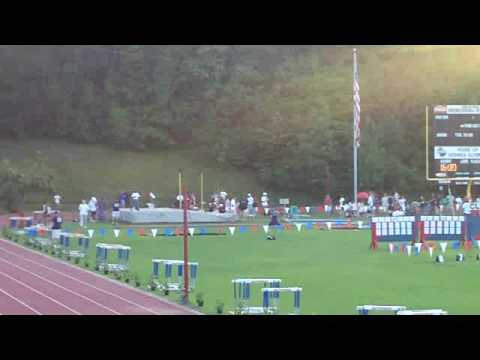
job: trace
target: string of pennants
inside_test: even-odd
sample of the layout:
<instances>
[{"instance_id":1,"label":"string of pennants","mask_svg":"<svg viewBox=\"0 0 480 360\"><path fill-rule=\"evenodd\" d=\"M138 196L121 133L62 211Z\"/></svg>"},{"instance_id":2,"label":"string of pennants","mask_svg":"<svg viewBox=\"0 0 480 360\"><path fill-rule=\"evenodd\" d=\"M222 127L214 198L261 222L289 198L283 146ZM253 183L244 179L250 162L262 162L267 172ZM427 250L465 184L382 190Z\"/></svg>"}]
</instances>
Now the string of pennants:
<instances>
[{"instance_id":1,"label":"string of pennants","mask_svg":"<svg viewBox=\"0 0 480 360\"><path fill-rule=\"evenodd\" d=\"M422 251L426 252L428 251L430 257L433 257L433 253L436 248L435 242L421 243L415 243L413 244L406 242L401 244L389 243L388 245L388 249L391 254L398 252L405 253L409 256L413 254L420 255ZM443 254L445 254L450 242L445 242L438 243L440 249ZM451 242L451 249L459 249L463 246L460 241ZM464 247L467 251L473 248L473 241L466 241ZM476 244L479 250L480 248L480 240L475 240Z\"/></svg>"},{"instance_id":2,"label":"string of pennants","mask_svg":"<svg viewBox=\"0 0 480 360\"><path fill-rule=\"evenodd\" d=\"M275 211L281 214L286 214L290 213L290 210L294 208L299 214L307 214L324 213L325 211L324 206L320 205L322 206L301 206L299 207L295 206L291 208L289 207L278 207L274 208L262 207L256 207L255 209L257 213L264 213L268 215L269 214Z\"/></svg>"},{"instance_id":3,"label":"string of pennants","mask_svg":"<svg viewBox=\"0 0 480 360\"><path fill-rule=\"evenodd\" d=\"M211 234L213 229L213 233L222 234L228 233L233 236L236 232L241 233L246 233L250 232L255 233L263 230L266 235L271 230L282 231L295 231L299 232L303 230L322 230L326 229L330 230L334 228L334 222L309 222L305 223L288 223L277 225L260 225L256 224L248 225L226 226L222 226L214 228L210 227L190 227L188 230L190 236ZM151 229L140 228L136 229L131 228L125 229L117 229L109 230L102 228L97 230L89 229L87 231L89 237L97 236L104 237L113 233L115 239L126 233L127 237L137 236L151 236L155 237L160 234L167 236L183 235L183 228L166 227L162 229L153 228ZM355 223L347 223L344 227L355 229L362 227L362 221Z\"/></svg>"}]
</instances>

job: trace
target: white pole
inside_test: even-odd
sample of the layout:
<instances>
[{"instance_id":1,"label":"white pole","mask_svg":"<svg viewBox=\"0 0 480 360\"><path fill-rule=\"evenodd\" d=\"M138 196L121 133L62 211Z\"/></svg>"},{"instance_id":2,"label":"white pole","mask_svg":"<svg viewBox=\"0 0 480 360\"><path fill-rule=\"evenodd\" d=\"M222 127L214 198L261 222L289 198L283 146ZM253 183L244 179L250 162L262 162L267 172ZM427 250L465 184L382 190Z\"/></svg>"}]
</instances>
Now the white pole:
<instances>
[{"instance_id":1,"label":"white pole","mask_svg":"<svg viewBox=\"0 0 480 360\"><path fill-rule=\"evenodd\" d=\"M353 150L354 172L354 203L358 211L357 195L358 194L357 187L357 154L356 133L356 127L355 120L354 118L353 125ZM355 47L353 50L354 69L354 77L355 75L357 64L357 55ZM355 99L354 101L353 108L354 114L355 112Z\"/></svg>"}]
</instances>

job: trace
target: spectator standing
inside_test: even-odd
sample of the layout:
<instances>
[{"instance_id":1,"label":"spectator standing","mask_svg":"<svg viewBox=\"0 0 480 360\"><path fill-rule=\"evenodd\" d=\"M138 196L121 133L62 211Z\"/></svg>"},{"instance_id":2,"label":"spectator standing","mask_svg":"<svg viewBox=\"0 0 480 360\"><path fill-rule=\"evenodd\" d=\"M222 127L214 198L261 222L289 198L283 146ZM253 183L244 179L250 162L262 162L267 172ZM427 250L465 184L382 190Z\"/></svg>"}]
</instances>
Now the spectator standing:
<instances>
[{"instance_id":1,"label":"spectator standing","mask_svg":"<svg viewBox=\"0 0 480 360\"><path fill-rule=\"evenodd\" d=\"M139 192L135 191L136 192L133 192L131 196L132 200L132 211L134 207L138 212L140 209L140 200L141 196Z\"/></svg>"},{"instance_id":2,"label":"spectator standing","mask_svg":"<svg viewBox=\"0 0 480 360\"><path fill-rule=\"evenodd\" d=\"M227 197L226 201L225 202L225 211L229 213L231 212L231 201L230 197Z\"/></svg>"},{"instance_id":3,"label":"spectator standing","mask_svg":"<svg viewBox=\"0 0 480 360\"><path fill-rule=\"evenodd\" d=\"M54 216L52 219L52 239L55 240L59 239L60 238L61 228L62 230L63 219L61 216L59 211L55 211Z\"/></svg>"},{"instance_id":4,"label":"spectator standing","mask_svg":"<svg viewBox=\"0 0 480 360\"><path fill-rule=\"evenodd\" d=\"M120 205L121 208L125 208L127 204L127 196L126 192L122 192L119 197L119 201Z\"/></svg>"},{"instance_id":5,"label":"spectator standing","mask_svg":"<svg viewBox=\"0 0 480 360\"><path fill-rule=\"evenodd\" d=\"M465 198L465 200L462 206L463 210L463 214L466 216L471 214L471 200L467 198Z\"/></svg>"},{"instance_id":6,"label":"spectator standing","mask_svg":"<svg viewBox=\"0 0 480 360\"><path fill-rule=\"evenodd\" d=\"M326 215L330 216L332 212L333 208L332 207L333 202L332 199L328 193L325 197L324 202L324 208Z\"/></svg>"},{"instance_id":7,"label":"spectator standing","mask_svg":"<svg viewBox=\"0 0 480 360\"><path fill-rule=\"evenodd\" d=\"M388 212L388 199L389 199L386 193L384 193L384 195L381 200L382 207L382 211L386 213Z\"/></svg>"},{"instance_id":8,"label":"spectator standing","mask_svg":"<svg viewBox=\"0 0 480 360\"><path fill-rule=\"evenodd\" d=\"M54 206L55 210L59 211L61 208L61 201L62 197L58 194L57 194L53 196L54 200Z\"/></svg>"},{"instance_id":9,"label":"spectator standing","mask_svg":"<svg viewBox=\"0 0 480 360\"><path fill-rule=\"evenodd\" d=\"M374 203L374 197L372 192L370 192L367 200L368 210L369 213L373 213Z\"/></svg>"},{"instance_id":10,"label":"spectator standing","mask_svg":"<svg viewBox=\"0 0 480 360\"><path fill-rule=\"evenodd\" d=\"M120 217L120 204L118 201L114 201L112 205L112 224L117 225Z\"/></svg>"},{"instance_id":11,"label":"spectator standing","mask_svg":"<svg viewBox=\"0 0 480 360\"><path fill-rule=\"evenodd\" d=\"M97 216L97 220L101 222L105 222L107 219L107 213L106 215L107 209L107 204L106 202L102 197L98 203Z\"/></svg>"},{"instance_id":12,"label":"spectator standing","mask_svg":"<svg viewBox=\"0 0 480 360\"><path fill-rule=\"evenodd\" d=\"M89 206L84 199L82 202L79 206L78 209L79 211L80 227L85 228L88 221L89 210Z\"/></svg>"},{"instance_id":13,"label":"spectator standing","mask_svg":"<svg viewBox=\"0 0 480 360\"><path fill-rule=\"evenodd\" d=\"M150 204L151 209L152 208L155 208L155 203L156 195L152 192L149 193L150 201L151 206Z\"/></svg>"},{"instance_id":14,"label":"spectator standing","mask_svg":"<svg viewBox=\"0 0 480 360\"><path fill-rule=\"evenodd\" d=\"M89 202L88 207L89 205L89 209L90 219L94 222L96 221L97 205L97 199L94 197L92 197Z\"/></svg>"},{"instance_id":15,"label":"spectator standing","mask_svg":"<svg viewBox=\"0 0 480 360\"><path fill-rule=\"evenodd\" d=\"M182 209L183 207L183 196L182 194L178 194L176 198L177 204L179 209Z\"/></svg>"},{"instance_id":16,"label":"spectator standing","mask_svg":"<svg viewBox=\"0 0 480 360\"><path fill-rule=\"evenodd\" d=\"M254 201L255 203L253 196L249 193L247 196L247 205L248 215L250 216L254 216Z\"/></svg>"},{"instance_id":17,"label":"spectator standing","mask_svg":"<svg viewBox=\"0 0 480 360\"><path fill-rule=\"evenodd\" d=\"M236 198L234 197L232 197L230 201L230 212L234 214L237 214L237 205Z\"/></svg>"},{"instance_id":18,"label":"spectator standing","mask_svg":"<svg viewBox=\"0 0 480 360\"><path fill-rule=\"evenodd\" d=\"M460 213L462 206L462 200L460 196L457 196L456 200L455 198L456 206L456 210L457 214Z\"/></svg>"}]
</instances>

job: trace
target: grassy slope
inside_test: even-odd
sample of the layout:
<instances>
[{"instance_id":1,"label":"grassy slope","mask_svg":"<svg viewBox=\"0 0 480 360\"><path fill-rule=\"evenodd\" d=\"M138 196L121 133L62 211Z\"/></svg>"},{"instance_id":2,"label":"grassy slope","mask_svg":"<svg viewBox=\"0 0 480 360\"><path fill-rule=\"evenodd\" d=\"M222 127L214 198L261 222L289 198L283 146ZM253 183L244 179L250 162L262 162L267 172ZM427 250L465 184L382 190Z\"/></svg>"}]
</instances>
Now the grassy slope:
<instances>
[{"instance_id":1,"label":"grassy slope","mask_svg":"<svg viewBox=\"0 0 480 360\"><path fill-rule=\"evenodd\" d=\"M190 239L190 259L200 263L197 291L203 292L205 296L205 312L213 312L217 300L224 301L226 312L233 309L233 294L231 279L242 277L280 277L284 286L301 286L304 290L302 297L302 314L354 314L355 306L366 304L404 305L414 309L443 308L453 314L480 314L477 302L479 291L475 280L480 274L479 264L474 258L476 251L468 252L466 263L455 263L455 250L448 250L446 264L435 264L427 253L409 257L401 253L389 254L384 243L379 251L373 252L368 249L370 238L369 231L305 231L292 231L277 233L277 241L266 241L262 229L257 233L238 233L238 229L234 236L197 236ZM113 238L113 234L110 230L106 237L94 237L97 242L123 243L132 246L131 268L146 281L152 270L151 259L156 258L182 259L183 254L182 237L127 237L125 230L118 240ZM280 299L285 311L292 311L293 298L292 294L283 294ZM258 286L252 293L261 294ZM256 304L262 304L259 295ZM177 294L169 296L173 299L177 298ZM95 253L92 248L92 260Z\"/></svg>"},{"instance_id":2,"label":"grassy slope","mask_svg":"<svg viewBox=\"0 0 480 360\"><path fill-rule=\"evenodd\" d=\"M152 191L158 195L158 204L164 206L172 203L178 188L178 169L184 169L183 181L187 183L189 189L196 192L198 201L200 201L200 171L205 173L205 196L213 191L224 190L237 196L242 196L249 192L257 193L268 190L257 181L254 173L225 166L220 166L212 160L201 158L195 151L183 150L150 152L146 153L116 150L96 145L81 145L50 141L38 140L36 141L10 142L4 141L0 142L0 159L6 158L18 164L33 156L36 151L40 151L48 160L48 165L54 170L56 190L64 196L64 202L76 206L79 200L93 195L100 196L117 196L122 191L137 189L145 193ZM45 195L30 195L27 200L31 208L39 208L38 204L44 201ZM287 194L279 194L269 191L273 196L284 196Z\"/></svg>"}]
</instances>

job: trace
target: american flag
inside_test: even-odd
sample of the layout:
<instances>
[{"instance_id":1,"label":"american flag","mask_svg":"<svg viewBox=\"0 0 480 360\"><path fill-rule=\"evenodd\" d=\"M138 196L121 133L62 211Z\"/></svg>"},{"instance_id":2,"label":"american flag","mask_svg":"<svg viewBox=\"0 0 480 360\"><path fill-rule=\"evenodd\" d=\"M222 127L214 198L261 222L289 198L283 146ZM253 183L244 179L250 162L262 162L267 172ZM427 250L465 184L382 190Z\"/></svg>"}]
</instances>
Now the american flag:
<instances>
[{"instance_id":1,"label":"american flag","mask_svg":"<svg viewBox=\"0 0 480 360\"><path fill-rule=\"evenodd\" d=\"M358 71L357 56L356 49L354 49L354 71L353 88L354 110L354 140L357 147L361 146L360 145L360 97L359 76Z\"/></svg>"}]
</instances>

